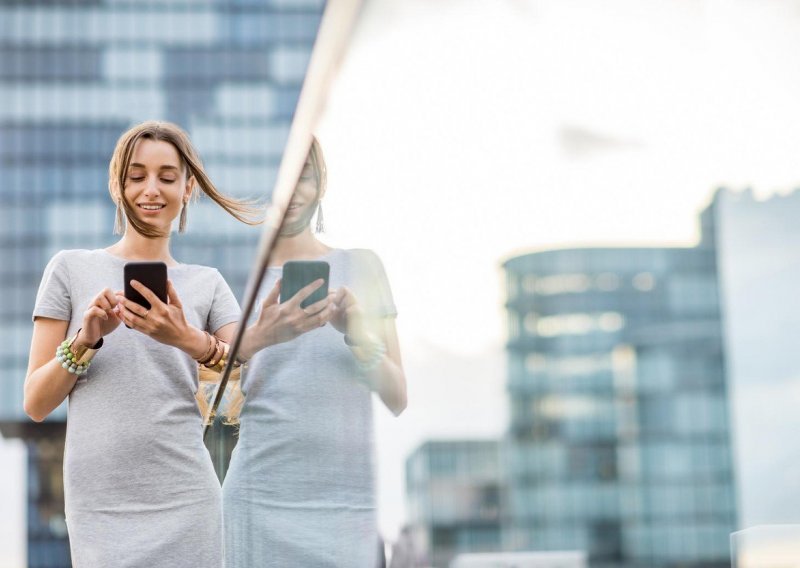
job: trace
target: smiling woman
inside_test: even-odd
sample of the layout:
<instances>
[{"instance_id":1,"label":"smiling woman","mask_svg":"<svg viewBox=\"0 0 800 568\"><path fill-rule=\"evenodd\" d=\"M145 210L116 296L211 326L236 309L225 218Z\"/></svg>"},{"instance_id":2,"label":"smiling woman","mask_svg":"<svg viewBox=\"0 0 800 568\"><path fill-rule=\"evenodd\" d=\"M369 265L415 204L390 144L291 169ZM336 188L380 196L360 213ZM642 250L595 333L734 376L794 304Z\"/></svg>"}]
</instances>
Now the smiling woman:
<instances>
[{"instance_id":1,"label":"smiling woman","mask_svg":"<svg viewBox=\"0 0 800 568\"><path fill-rule=\"evenodd\" d=\"M169 252L171 226L179 216L181 228L185 227L187 205L197 186L235 218L255 224L253 206L230 198L215 190L186 134L172 123L148 122L134 127L120 137L110 163L109 189L118 207L117 226L124 236L108 249L60 251L46 267L33 312L34 328L24 392L24 408L31 418L40 422L66 398L70 399L64 470L66 516L74 567L127 566L221 566L222 523L220 487L202 439L202 419L195 399L198 362L216 370L225 364L227 346L240 315L236 300L217 269L178 263ZM135 280L131 286L151 304L148 309L126 297L120 290L127 260L159 262L168 266L166 302Z\"/></svg>"}]
</instances>

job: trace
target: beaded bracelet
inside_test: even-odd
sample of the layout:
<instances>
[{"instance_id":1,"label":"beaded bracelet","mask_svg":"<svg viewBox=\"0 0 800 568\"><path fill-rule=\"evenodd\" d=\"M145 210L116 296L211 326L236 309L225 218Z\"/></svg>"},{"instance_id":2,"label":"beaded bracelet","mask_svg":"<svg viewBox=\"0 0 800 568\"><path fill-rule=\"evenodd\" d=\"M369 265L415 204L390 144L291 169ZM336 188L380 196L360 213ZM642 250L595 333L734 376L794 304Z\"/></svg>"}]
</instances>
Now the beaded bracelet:
<instances>
[{"instance_id":1,"label":"beaded bracelet","mask_svg":"<svg viewBox=\"0 0 800 568\"><path fill-rule=\"evenodd\" d=\"M366 336L366 343L356 343L345 333L344 340L349 347L359 349L359 351L368 353L368 356L364 358L356 357L356 363L360 371L367 373L376 369L381 363L387 351L384 343L370 334Z\"/></svg>"},{"instance_id":2,"label":"beaded bracelet","mask_svg":"<svg viewBox=\"0 0 800 568\"><path fill-rule=\"evenodd\" d=\"M91 364L92 359L103 343L103 337L92 347L81 345L75 345L74 343L80 331L80 328L75 334L61 343L56 350L56 359L61 365L66 370L70 373L79 376L85 374Z\"/></svg>"}]
</instances>

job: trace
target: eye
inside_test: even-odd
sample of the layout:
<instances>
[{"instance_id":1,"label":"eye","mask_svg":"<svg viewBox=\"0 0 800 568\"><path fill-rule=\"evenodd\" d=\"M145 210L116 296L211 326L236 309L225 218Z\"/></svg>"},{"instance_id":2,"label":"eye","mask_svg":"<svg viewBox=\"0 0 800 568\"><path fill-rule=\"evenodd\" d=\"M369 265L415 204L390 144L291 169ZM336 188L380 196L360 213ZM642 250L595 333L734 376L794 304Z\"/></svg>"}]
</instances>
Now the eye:
<instances>
[{"instance_id":1,"label":"eye","mask_svg":"<svg viewBox=\"0 0 800 568\"><path fill-rule=\"evenodd\" d=\"M175 179L163 178L161 178L161 181L164 183L170 184L175 182Z\"/></svg>"},{"instance_id":2,"label":"eye","mask_svg":"<svg viewBox=\"0 0 800 568\"><path fill-rule=\"evenodd\" d=\"M141 176L129 176L129 178L130 180L136 182L141 181L145 178Z\"/></svg>"}]
</instances>

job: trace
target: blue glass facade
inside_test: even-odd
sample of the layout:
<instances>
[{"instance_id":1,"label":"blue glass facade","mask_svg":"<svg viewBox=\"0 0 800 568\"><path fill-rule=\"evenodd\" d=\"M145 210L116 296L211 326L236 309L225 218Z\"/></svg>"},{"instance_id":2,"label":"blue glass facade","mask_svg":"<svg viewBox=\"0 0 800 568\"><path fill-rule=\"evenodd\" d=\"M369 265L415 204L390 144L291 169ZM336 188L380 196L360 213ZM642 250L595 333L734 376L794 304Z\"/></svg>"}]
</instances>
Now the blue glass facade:
<instances>
[{"instance_id":1,"label":"blue glass facade","mask_svg":"<svg viewBox=\"0 0 800 568\"><path fill-rule=\"evenodd\" d=\"M514 257L505 263L508 288L508 354L511 419L507 436L509 481L504 547L511 550L571 549L588 551L593 562L616 566L728 565L729 533L735 530L736 514L727 391L715 249L709 211L703 214L704 241L696 248L611 248L555 250Z\"/></svg>"},{"instance_id":2,"label":"blue glass facade","mask_svg":"<svg viewBox=\"0 0 800 568\"><path fill-rule=\"evenodd\" d=\"M479 551L501 551L501 505L503 498L500 445L498 441L454 440L450 441L430 441L425 443L408 457L406 464L406 485L409 508L409 522L423 531L424 535L422 546L428 551L428 559L431 566L447 566L457 553Z\"/></svg>"},{"instance_id":3,"label":"blue glass facade","mask_svg":"<svg viewBox=\"0 0 800 568\"><path fill-rule=\"evenodd\" d=\"M41 466L41 428L47 428L48 445L57 440L55 455L63 451L64 404L42 425L33 425L22 411L22 391L32 327L30 317L40 276L48 259L59 249L104 247L112 243L114 209L106 187L108 162L118 136L134 123L152 118L174 121L186 129L195 142L211 177L222 191L238 196L267 198L272 187L322 13L324 0L179 0L145 2L118 0L53 0L41 2L3 2L0 11L0 191L5 205L0 215L0 276L4 292L0 298L0 349L5 362L0 387L0 427L4 435L26 438L30 451L29 484L29 567L68 565L61 494L36 490L60 484L60 459ZM174 237L173 254L182 261L218 266L237 295L241 297L260 231L224 217L216 205L202 199L190 208L187 234Z\"/></svg>"}]
</instances>

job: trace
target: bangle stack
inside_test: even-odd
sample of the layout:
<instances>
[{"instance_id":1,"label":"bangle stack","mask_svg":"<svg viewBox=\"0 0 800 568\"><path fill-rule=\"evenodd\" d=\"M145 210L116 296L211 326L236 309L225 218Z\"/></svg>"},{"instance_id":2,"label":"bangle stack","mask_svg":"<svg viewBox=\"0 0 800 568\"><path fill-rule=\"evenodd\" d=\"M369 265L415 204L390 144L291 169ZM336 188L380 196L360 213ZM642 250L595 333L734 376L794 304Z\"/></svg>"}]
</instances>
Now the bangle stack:
<instances>
[{"instance_id":1,"label":"bangle stack","mask_svg":"<svg viewBox=\"0 0 800 568\"><path fill-rule=\"evenodd\" d=\"M199 364L213 371L220 372L224 369L227 363L230 346L227 342L223 341L207 332L205 332L209 342L209 346L201 358L197 359ZM241 363L238 359L234 361L234 367L238 367Z\"/></svg>"},{"instance_id":2,"label":"bangle stack","mask_svg":"<svg viewBox=\"0 0 800 568\"><path fill-rule=\"evenodd\" d=\"M349 336L345 334L344 339L345 343L353 350L359 370L365 373L371 372L380 366L386 353L386 345L372 334L367 334L362 342L354 342Z\"/></svg>"},{"instance_id":3,"label":"bangle stack","mask_svg":"<svg viewBox=\"0 0 800 568\"><path fill-rule=\"evenodd\" d=\"M92 359L103 343L102 337L94 346L90 347L74 343L80 331L80 329L75 334L62 342L56 349L56 359L66 371L77 376L85 374L90 366Z\"/></svg>"}]
</instances>

